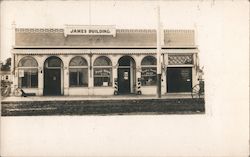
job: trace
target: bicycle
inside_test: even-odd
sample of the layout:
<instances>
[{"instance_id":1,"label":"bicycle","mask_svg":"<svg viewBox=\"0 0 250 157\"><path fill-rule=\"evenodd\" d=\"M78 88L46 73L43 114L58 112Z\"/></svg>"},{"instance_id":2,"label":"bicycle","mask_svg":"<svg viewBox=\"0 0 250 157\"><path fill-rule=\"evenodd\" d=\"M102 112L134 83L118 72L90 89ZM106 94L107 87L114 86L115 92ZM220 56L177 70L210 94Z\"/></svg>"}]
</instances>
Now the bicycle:
<instances>
[{"instance_id":1,"label":"bicycle","mask_svg":"<svg viewBox=\"0 0 250 157\"><path fill-rule=\"evenodd\" d=\"M195 84L197 85L193 86L191 94L192 98L192 99L196 99L199 98L199 99L204 97L204 80L202 79L198 79L199 83L200 84Z\"/></svg>"},{"instance_id":2,"label":"bicycle","mask_svg":"<svg viewBox=\"0 0 250 157\"><path fill-rule=\"evenodd\" d=\"M23 92L21 88L17 87L13 92L13 95L19 97L19 96L23 96Z\"/></svg>"}]
</instances>

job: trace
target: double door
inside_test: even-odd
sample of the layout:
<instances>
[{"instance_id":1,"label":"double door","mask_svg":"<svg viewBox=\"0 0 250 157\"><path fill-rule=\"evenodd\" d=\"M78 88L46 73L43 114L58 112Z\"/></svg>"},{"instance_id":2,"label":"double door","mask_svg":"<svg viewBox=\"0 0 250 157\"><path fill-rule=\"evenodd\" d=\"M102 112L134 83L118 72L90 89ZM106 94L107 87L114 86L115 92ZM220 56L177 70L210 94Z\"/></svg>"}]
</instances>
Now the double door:
<instances>
[{"instance_id":1,"label":"double door","mask_svg":"<svg viewBox=\"0 0 250 157\"><path fill-rule=\"evenodd\" d=\"M167 71L167 92L171 93L178 92L191 92L192 90L192 68L191 68L187 67L189 68L168 68Z\"/></svg>"}]
</instances>

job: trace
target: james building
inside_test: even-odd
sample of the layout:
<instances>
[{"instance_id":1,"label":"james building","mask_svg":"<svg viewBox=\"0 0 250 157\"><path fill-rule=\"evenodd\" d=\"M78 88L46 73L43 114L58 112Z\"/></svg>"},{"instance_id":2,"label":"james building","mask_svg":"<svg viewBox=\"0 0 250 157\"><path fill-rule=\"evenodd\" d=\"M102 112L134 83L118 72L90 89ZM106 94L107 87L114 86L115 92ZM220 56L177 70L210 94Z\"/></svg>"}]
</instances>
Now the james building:
<instances>
[{"instance_id":1,"label":"james building","mask_svg":"<svg viewBox=\"0 0 250 157\"><path fill-rule=\"evenodd\" d=\"M28 93L36 93L36 95L110 95L134 94L151 95L156 95L156 62L157 64L156 55L156 30L146 29L117 29L113 26L96 26L74 25L67 25L63 28L13 28L13 40L12 59L13 90L19 87ZM195 42L195 30L162 30L161 63L162 73L161 94L176 93L186 93L191 92L192 86L197 83L198 73L198 49Z\"/></svg>"}]
</instances>

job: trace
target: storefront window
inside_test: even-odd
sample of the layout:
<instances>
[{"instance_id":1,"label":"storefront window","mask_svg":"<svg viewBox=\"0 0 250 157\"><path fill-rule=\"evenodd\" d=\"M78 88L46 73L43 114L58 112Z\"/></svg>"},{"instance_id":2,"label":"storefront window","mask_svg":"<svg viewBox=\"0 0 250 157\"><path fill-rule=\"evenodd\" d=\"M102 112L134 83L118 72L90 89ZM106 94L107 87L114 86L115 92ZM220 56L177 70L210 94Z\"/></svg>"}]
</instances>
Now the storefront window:
<instances>
[{"instance_id":1,"label":"storefront window","mask_svg":"<svg viewBox=\"0 0 250 157\"><path fill-rule=\"evenodd\" d=\"M144 57L141 63L141 80L142 86L149 86L156 85L156 83L157 77L156 79L157 74L156 63L156 58L152 56L148 56Z\"/></svg>"},{"instance_id":2,"label":"storefront window","mask_svg":"<svg viewBox=\"0 0 250 157\"><path fill-rule=\"evenodd\" d=\"M112 81L111 83L112 77L112 64L109 58L105 57L106 56L102 56L100 57L99 57L95 60L94 65L94 86L112 86Z\"/></svg>"},{"instance_id":3,"label":"storefront window","mask_svg":"<svg viewBox=\"0 0 250 157\"><path fill-rule=\"evenodd\" d=\"M19 83L19 87L24 88L37 88L38 86L38 65L35 59L31 57L25 57L21 59L18 65L18 69Z\"/></svg>"},{"instance_id":4,"label":"storefront window","mask_svg":"<svg viewBox=\"0 0 250 157\"><path fill-rule=\"evenodd\" d=\"M88 64L86 60L82 57L78 56L76 57L75 57L70 61L69 68L69 83L70 87L87 87L88 85Z\"/></svg>"}]
</instances>

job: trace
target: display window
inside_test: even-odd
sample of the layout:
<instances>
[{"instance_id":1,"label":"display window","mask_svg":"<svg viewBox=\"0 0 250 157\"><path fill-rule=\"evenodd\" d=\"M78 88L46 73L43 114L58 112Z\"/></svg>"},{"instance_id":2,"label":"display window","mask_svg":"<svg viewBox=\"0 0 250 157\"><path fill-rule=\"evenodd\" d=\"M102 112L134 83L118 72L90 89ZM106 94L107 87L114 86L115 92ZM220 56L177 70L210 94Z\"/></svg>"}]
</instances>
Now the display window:
<instances>
[{"instance_id":1,"label":"display window","mask_svg":"<svg viewBox=\"0 0 250 157\"><path fill-rule=\"evenodd\" d=\"M30 57L25 57L21 59L18 65L18 78L19 76L18 86L22 88L37 88L38 86L38 64L36 60L34 58Z\"/></svg>"},{"instance_id":2,"label":"display window","mask_svg":"<svg viewBox=\"0 0 250 157\"><path fill-rule=\"evenodd\" d=\"M69 64L69 86L72 87L87 87L88 85L88 64L86 60L83 57L77 56L73 58L72 58Z\"/></svg>"},{"instance_id":3,"label":"display window","mask_svg":"<svg viewBox=\"0 0 250 157\"><path fill-rule=\"evenodd\" d=\"M157 77L156 60L156 58L152 56L147 56L145 57L144 57L141 63L141 80L142 86L151 86L156 85Z\"/></svg>"},{"instance_id":4,"label":"display window","mask_svg":"<svg viewBox=\"0 0 250 157\"><path fill-rule=\"evenodd\" d=\"M111 61L108 57L102 56L100 57L98 57L94 62L94 72L93 70L94 76L94 86L104 86L102 87L108 86L112 86L112 65Z\"/></svg>"}]
</instances>

